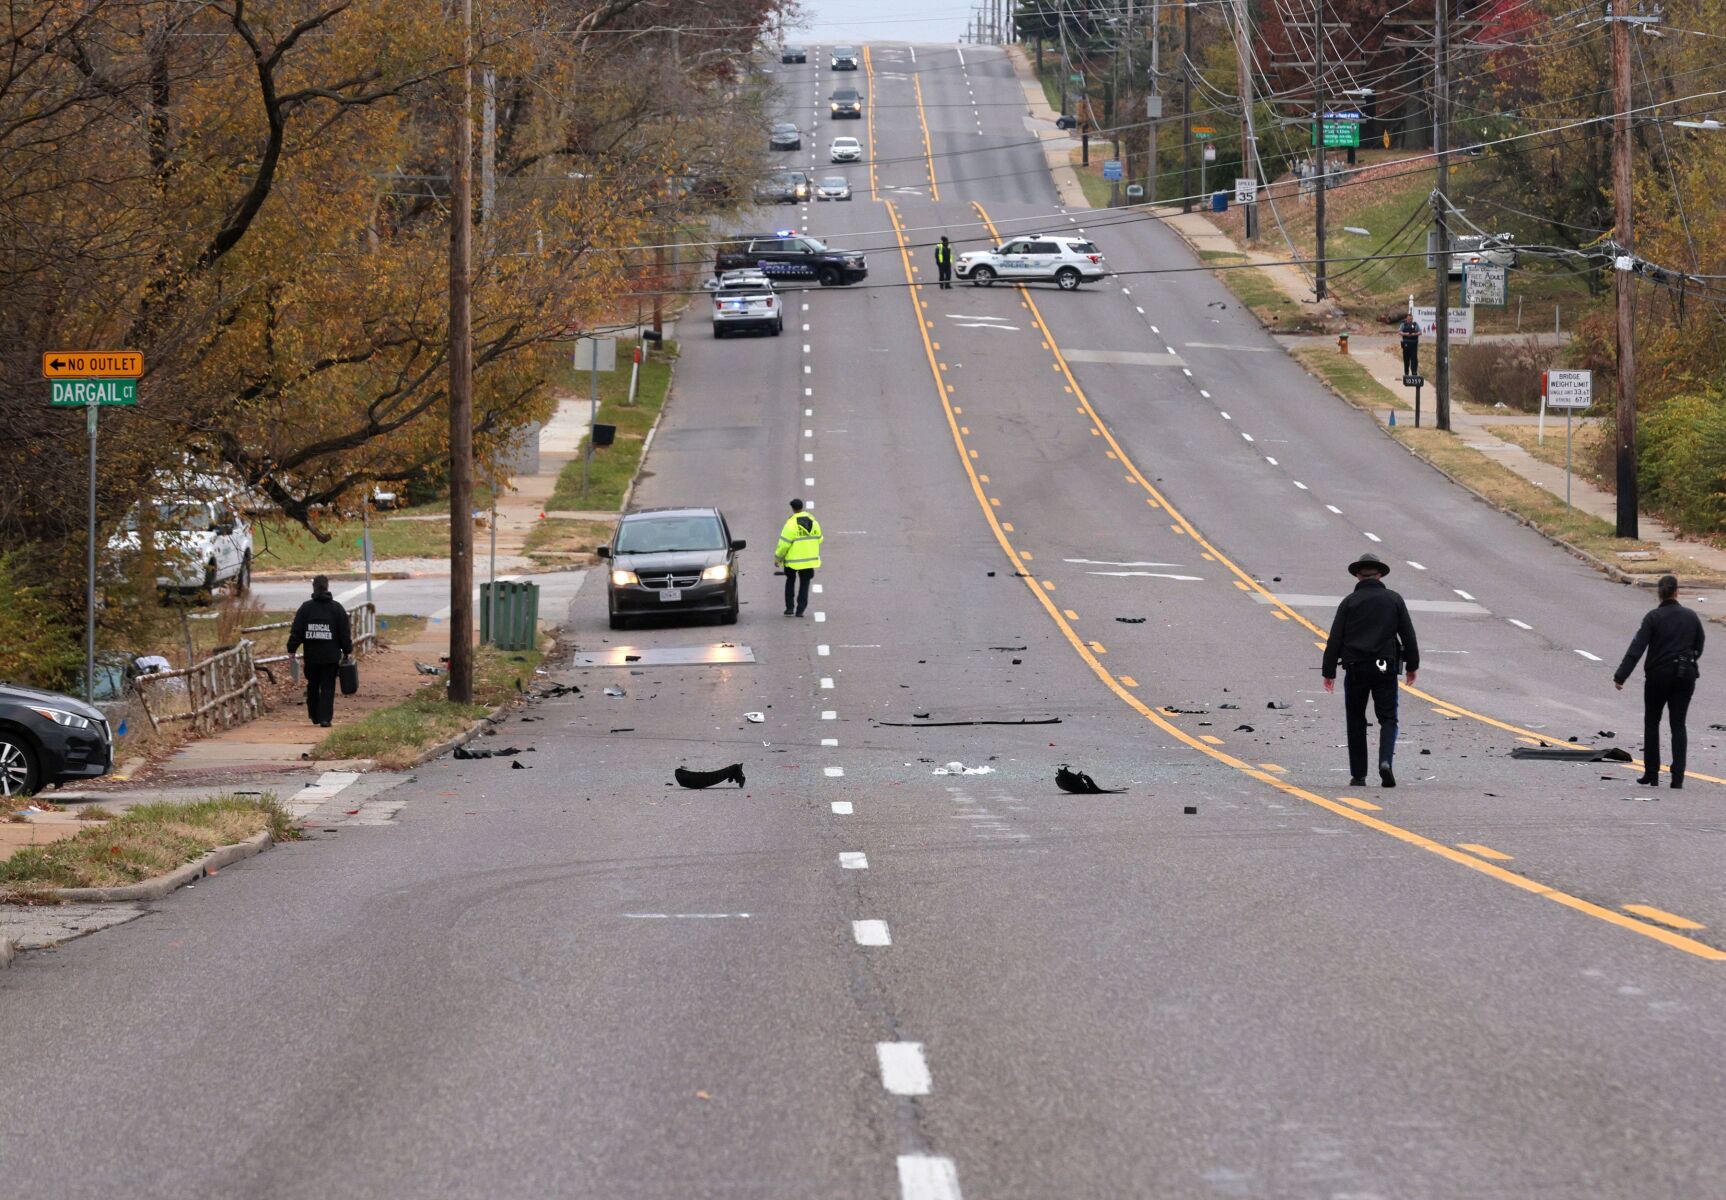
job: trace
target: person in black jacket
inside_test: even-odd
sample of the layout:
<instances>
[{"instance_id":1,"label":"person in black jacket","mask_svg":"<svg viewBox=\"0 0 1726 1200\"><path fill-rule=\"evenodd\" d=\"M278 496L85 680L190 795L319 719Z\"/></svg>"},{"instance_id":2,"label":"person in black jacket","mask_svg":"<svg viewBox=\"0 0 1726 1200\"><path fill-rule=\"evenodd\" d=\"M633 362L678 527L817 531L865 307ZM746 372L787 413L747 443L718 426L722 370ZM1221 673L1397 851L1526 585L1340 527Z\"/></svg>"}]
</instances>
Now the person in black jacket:
<instances>
[{"instance_id":1,"label":"person in black jacket","mask_svg":"<svg viewBox=\"0 0 1726 1200\"><path fill-rule=\"evenodd\" d=\"M1364 785L1367 768L1366 704L1371 698L1380 728L1378 767L1382 786L1394 788L1393 758L1398 729L1398 669L1406 670L1406 683L1414 684L1419 664L1418 645L1405 600L1382 583L1390 568L1375 555L1367 552L1347 568L1359 580L1353 592L1341 601L1323 656L1322 670L1325 690L1333 693L1338 662L1346 671L1344 691L1350 765L1350 786Z\"/></svg>"},{"instance_id":2,"label":"person in black jacket","mask_svg":"<svg viewBox=\"0 0 1726 1200\"><path fill-rule=\"evenodd\" d=\"M297 609L287 644L287 653L291 657L302 645L308 715L313 724L327 728L332 725L334 698L339 664L353 650L348 613L330 594L328 578L320 574L313 580L313 596Z\"/></svg>"},{"instance_id":3,"label":"person in black jacket","mask_svg":"<svg viewBox=\"0 0 1726 1200\"><path fill-rule=\"evenodd\" d=\"M1658 786L1660 763L1660 725L1662 708L1670 712L1672 743L1670 787L1682 788L1687 756L1686 715L1699 674L1698 661L1704 649L1704 627L1697 614L1677 603L1678 582L1674 575L1661 576L1656 587L1660 604L1646 614L1613 678L1619 691L1646 650L1644 701L1645 712L1644 773L1637 782L1644 786Z\"/></svg>"},{"instance_id":4,"label":"person in black jacket","mask_svg":"<svg viewBox=\"0 0 1726 1200\"><path fill-rule=\"evenodd\" d=\"M1419 374L1418 352L1421 330L1410 313L1405 315L1399 327L1400 342L1403 364L1403 373L1405 377Z\"/></svg>"}]
</instances>

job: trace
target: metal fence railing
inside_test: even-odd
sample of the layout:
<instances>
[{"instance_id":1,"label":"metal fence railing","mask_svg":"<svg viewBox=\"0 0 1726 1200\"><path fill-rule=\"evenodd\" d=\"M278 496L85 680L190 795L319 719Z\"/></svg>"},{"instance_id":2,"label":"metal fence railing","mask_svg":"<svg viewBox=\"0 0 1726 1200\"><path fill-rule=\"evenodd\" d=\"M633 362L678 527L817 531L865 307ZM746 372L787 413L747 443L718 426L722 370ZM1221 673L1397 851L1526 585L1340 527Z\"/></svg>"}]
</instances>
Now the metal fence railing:
<instances>
[{"instance_id":1,"label":"metal fence railing","mask_svg":"<svg viewBox=\"0 0 1726 1200\"><path fill-rule=\"evenodd\" d=\"M263 694L257 679L250 640L243 640L235 646L220 651L187 668L143 675L134 681L146 719L157 732L164 725L186 720L198 733L210 733L242 724L255 718L263 708Z\"/></svg>"}]
</instances>

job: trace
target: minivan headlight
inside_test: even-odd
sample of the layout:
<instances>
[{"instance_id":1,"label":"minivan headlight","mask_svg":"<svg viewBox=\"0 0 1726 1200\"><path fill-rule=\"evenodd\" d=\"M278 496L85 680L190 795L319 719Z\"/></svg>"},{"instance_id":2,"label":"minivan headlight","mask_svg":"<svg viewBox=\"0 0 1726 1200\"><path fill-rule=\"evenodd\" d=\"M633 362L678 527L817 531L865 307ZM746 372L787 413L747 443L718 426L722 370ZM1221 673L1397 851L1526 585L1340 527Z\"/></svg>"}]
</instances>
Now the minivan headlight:
<instances>
[{"instance_id":1,"label":"minivan headlight","mask_svg":"<svg viewBox=\"0 0 1726 1200\"><path fill-rule=\"evenodd\" d=\"M639 583L639 579L636 573L630 570L614 569L611 573L611 582L613 586L619 587L635 585Z\"/></svg>"},{"instance_id":2,"label":"minivan headlight","mask_svg":"<svg viewBox=\"0 0 1726 1200\"><path fill-rule=\"evenodd\" d=\"M731 569L728 563L721 563L702 570L701 580L705 582L722 582L730 579Z\"/></svg>"},{"instance_id":3,"label":"minivan headlight","mask_svg":"<svg viewBox=\"0 0 1726 1200\"><path fill-rule=\"evenodd\" d=\"M64 710L42 707L33 707L32 710L54 723L63 727L85 729L92 728L92 722L84 717Z\"/></svg>"}]
</instances>

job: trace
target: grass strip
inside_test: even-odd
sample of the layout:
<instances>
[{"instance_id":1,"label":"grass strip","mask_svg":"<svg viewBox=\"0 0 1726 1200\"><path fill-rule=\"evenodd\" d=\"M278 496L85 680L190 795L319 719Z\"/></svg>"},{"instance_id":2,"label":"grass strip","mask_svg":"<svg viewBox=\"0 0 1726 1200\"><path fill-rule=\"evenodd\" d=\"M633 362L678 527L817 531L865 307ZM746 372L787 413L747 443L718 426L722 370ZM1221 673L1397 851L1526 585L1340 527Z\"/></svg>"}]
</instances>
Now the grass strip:
<instances>
[{"instance_id":1,"label":"grass strip","mask_svg":"<svg viewBox=\"0 0 1726 1200\"><path fill-rule=\"evenodd\" d=\"M1324 347L1306 347L1292 352L1294 356L1309 371L1325 381L1336 393L1356 406L1368 411L1391 409L1410 411L1412 406L1380 383L1355 359Z\"/></svg>"},{"instance_id":2,"label":"grass strip","mask_svg":"<svg viewBox=\"0 0 1726 1200\"><path fill-rule=\"evenodd\" d=\"M383 767L407 767L425 750L457 734L496 707L517 696L527 686L543 657L542 650L510 651L481 646L475 655L474 704L459 704L446 699L446 679L430 683L400 703L371 712L357 722L332 731L312 751L313 759L371 758Z\"/></svg>"},{"instance_id":3,"label":"grass strip","mask_svg":"<svg viewBox=\"0 0 1726 1200\"><path fill-rule=\"evenodd\" d=\"M1305 315L1298 304L1290 298L1263 272L1256 268L1236 267L1215 274L1241 303L1247 306L1266 328L1274 332L1297 331L1304 322Z\"/></svg>"},{"instance_id":4,"label":"grass strip","mask_svg":"<svg viewBox=\"0 0 1726 1200\"><path fill-rule=\"evenodd\" d=\"M219 847L234 844L267 830L278 840L292 836L289 816L272 797L221 796L192 803L158 802L135 806L116 818L51 844L22 848L0 864L0 890L8 900L27 900L49 888L125 886L163 875Z\"/></svg>"},{"instance_id":5,"label":"grass strip","mask_svg":"<svg viewBox=\"0 0 1726 1200\"><path fill-rule=\"evenodd\" d=\"M524 553L531 557L541 557L564 559L581 558L596 562L595 547L610 541L617 522L564 518L550 518L535 523L524 544Z\"/></svg>"},{"instance_id":6,"label":"grass strip","mask_svg":"<svg viewBox=\"0 0 1726 1200\"><path fill-rule=\"evenodd\" d=\"M361 544L362 525L358 522L340 522L326 527L331 540L321 543L302 527L287 522L261 521L256 528L257 566L264 570L300 571L343 570L350 564L364 562ZM389 558L448 558L450 528L448 520L401 520L378 516L370 522L374 561Z\"/></svg>"},{"instance_id":7,"label":"grass strip","mask_svg":"<svg viewBox=\"0 0 1726 1200\"><path fill-rule=\"evenodd\" d=\"M623 498L639 470L646 437L667 398L678 345L668 340L641 368L635 405L625 405L631 371L630 356L636 344L633 340L619 340L616 370L599 373L598 423L617 427L613 445L594 448L586 496L582 491L583 462L588 449L586 437L560 473L554 493L545 504L547 509L589 511L621 509ZM553 386L559 397L580 399L590 396L591 375L560 361L553 372Z\"/></svg>"}]
</instances>

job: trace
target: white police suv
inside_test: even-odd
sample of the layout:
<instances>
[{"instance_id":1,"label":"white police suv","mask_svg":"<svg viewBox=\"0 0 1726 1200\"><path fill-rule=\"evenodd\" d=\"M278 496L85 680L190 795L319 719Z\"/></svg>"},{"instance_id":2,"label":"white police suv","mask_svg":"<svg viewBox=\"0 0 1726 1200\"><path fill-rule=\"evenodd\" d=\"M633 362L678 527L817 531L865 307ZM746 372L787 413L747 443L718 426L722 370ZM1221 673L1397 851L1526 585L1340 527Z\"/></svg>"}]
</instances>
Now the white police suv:
<instances>
[{"instance_id":1,"label":"white police suv","mask_svg":"<svg viewBox=\"0 0 1726 1200\"><path fill-rule=\"evenodd\" d=\"M1109 273L1103 256L1095 245L1082 237L1037 234L1013 238L992 249L962 253L954 263L956 278L981 286L990 286L998 279L1007 282L1052 281L1064 290L1074 290L1084 282L1100 280Z\"/></svg>"}]
</instances>

